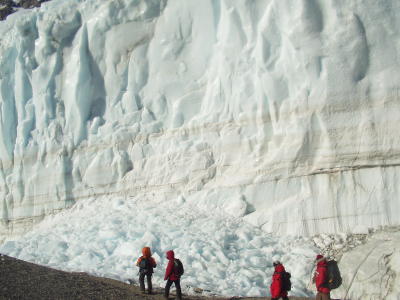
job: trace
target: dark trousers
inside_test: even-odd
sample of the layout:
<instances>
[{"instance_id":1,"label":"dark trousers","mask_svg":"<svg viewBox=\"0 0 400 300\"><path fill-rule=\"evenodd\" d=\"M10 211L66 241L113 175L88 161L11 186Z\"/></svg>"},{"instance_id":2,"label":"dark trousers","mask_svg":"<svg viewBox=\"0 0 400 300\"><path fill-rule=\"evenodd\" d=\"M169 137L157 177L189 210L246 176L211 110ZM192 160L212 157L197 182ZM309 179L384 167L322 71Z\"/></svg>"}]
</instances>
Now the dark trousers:
<instances>
[{"instance_id":1,"label":"dark trousers","mask_svg":"<svg viewBox=\"0 0 400 300\"><path fill-rule=\"evenodd\" d=\"M271 298L271 300L279 300L280 299L285 300L289 300L289 299L286 295L285 297Z\"/></svg>"},{"instance_id":2,"label":"dark trousers","mask_svg":"<svg viewBox=\"0 0 400 300\"><path fill-rule=\"evenodd\" d=\"M316 296L316 300L328 300L332 299L330 297L330 293L326 294L321 292L318 292Z\"/></svg>"},{"instance_id":3,"label":"dark trousers","mask_svg":"<svg viewBox=\"0 0 400 300\"><path fill-rule=\"evenodd\" d=\"M143 291L145 291L145 284L144 279L146 275L147 278L147 282L148 292L151 293L152 291L152 274L140 273L139 278L140 289Z\"/></svg>"},{"instance_id":4,"label":"dark trousers","mask_svg":"<svg viewBox=\"0 0 400 300\"><path fill-rule=\"evenodd\" d=\"M168 298L171 285L172 285L173 282L175 285L177 297L177 299L182 299L181 288L180 283L180 279L175 280L173 281L169 279L168 279L166 284L164 294L166 298Z\"/></svg>"}]
</instances>

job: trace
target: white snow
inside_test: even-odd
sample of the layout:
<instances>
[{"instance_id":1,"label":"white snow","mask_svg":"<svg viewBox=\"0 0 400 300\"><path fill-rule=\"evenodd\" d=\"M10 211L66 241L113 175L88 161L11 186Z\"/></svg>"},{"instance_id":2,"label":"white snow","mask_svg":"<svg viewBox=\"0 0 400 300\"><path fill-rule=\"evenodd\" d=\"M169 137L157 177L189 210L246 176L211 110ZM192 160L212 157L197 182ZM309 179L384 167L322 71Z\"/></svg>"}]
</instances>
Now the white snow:
<instances>
[{"instance_id":1,"label":"white snow","mask_svg":"<svg viewBox=\"0 0 400 300\"><path fill-rule=\"evenodd\" d=\"M191 293L195 287L205 290L209 293L236 296L243 295L268 296L273 270L272 262L277 259L282 261L293 277L293 295L310 295L308 288L310 273L317 250L311 240L302 238L277 238L251 226L236 218L230 218L216 211L205 211L200 209L193 203L178 199L167 201L151 201L144 196L133 198L112 198L105 196L100 198L82 201L68 210L47 218L22 238L6 242L0 246L0 252L29 261L65 270L87 272L101 276L106 276L125 281L138 278L135 263L141 252L142 247L150 246L158 265L155 270L154 281L157 286L164 286L163 278L167 261L164 253L170 249L174 249L176 256L184 262L185 272L181 282L187 292Z\"/></svg>"}]
</instances>

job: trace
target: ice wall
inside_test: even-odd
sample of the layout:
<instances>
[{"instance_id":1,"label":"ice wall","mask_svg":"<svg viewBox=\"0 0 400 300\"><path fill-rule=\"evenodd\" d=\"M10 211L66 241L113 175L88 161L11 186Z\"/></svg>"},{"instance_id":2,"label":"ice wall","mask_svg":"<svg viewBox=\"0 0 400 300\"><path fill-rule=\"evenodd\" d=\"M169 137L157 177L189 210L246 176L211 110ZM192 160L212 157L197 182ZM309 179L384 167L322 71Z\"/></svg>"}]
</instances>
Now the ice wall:
<instances>
[{"instance_id":1,"label":"ice wall","mask_svg":"<svg viewBox=\"0 0 400 300\"><path fill-rule=\"evenodd\" d=\"M400 235L397 227L394 231L380 232L372 235L364 245L360 246L353 250L344 254L339 265L343 279L343 285L332 293L334 298L345 299L358 299L373 300L377 299L392 300L398 300L400 293L400 282L398 274L400 273Z\"/></svg>"},{"instance_id":2,"label":"ice wall","mask_svg":"<svg viewBox=\"0 0 400 300\"><path fill-rule=\"evenodd\" d=\"M281 0L277 1L149 0L88 1L54 0L31 12L19 12L0 24L0 162L1 235L20 232L45 215L91 197L106 194L140 195L168 200L177 195L208 210L218 209L245 219L269 232L306 235L320 232L365 231L370 227L400 224L400 205L399 198L400 172L399 103L400 3L396 0Z\"/></svg>"}]
</instances>

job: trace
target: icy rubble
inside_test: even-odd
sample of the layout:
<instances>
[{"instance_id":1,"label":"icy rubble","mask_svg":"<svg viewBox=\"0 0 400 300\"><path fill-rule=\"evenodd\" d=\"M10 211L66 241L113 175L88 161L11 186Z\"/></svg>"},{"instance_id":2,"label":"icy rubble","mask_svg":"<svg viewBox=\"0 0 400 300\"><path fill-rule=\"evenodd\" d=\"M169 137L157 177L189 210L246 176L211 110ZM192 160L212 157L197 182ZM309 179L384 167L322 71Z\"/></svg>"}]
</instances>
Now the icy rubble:
<instances>
[{"instance_id":1,"label":"icy rubble","mask_svg":"<svg viewBox=\"0 0 400 300\"><path fill-rule=\"evenodd\" d=\"M228 217L217 212L204 211L183 199L173 199L169 201L146 199L145 194L134 198L111 198L107 196L89 199L77 203L70 209L53 216L48 216L30 232L17 239L11 239L0 246L0 252L22 259L63 270L88 272L95 275L109 277L124 281L132 280L137 283L138 278L135 263L141 252L141 248L146 245L151 247L158 265L153 276L153 281L156 286L164 286L164 273L167 263L165 252L170 249L174 249L176 256L184 263L185 271L182 282L185 292L194 293L200 289L205 295L216 294L228 296L269 296L269 287L274 269L272 264L274 260L281 260L293 276L293 287L291 295L308 296L313 294L307 287L312 264L317 250L310 239L299 237L281 238L270 235L234 217ZM174 209L177 203L181 204L179 210Z\"/></svg>"},{"instance_id":2,"label":"icy rubble","mask_svg":"<svg viewBox=\"0 0 400 300\"><path fill-rule=\"evenodd\" d=\"M328 257L333 259L340 260L343 254L343 253L347 252L356 247L365 243L368 236L367 234L335 234L331 235L325 234L321 234L312 238L315 245L320 251L324 256Z\"/></svg>"},{"instance_id":3,"label":"icy rubble","mask_svg":"<svg viewBox=\"0 0 400 300\"><path fill-rule=\"evenodd\" d=\"M71 206L75 201L106 193L115 195L164 194L167 198L182 195L204 207L223 210L245 219L268 232L310 235L318 233L363 232L381 225L399 224L400 205L398 201L400 140L397 127L399 120L399 52L400 4L397 0L310 1L203 1L159 0L145 1L58 0L45 3L33 12L18 12L0 24L0 158L1 235L24 230L48 213Z\"/></svg>"}]
</instances>

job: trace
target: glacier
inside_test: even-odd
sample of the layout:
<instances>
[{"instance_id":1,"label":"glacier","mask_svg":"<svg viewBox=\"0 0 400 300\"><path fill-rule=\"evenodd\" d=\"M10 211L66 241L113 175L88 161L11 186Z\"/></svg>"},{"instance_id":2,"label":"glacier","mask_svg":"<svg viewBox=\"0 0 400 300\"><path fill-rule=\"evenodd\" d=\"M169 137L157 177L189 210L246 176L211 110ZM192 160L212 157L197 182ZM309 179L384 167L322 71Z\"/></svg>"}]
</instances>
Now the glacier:
<instances>
[{"instance_id":1,"label":"glacier","mask_svg":"<svg viewBox=\"0 0 400 300\"><path fill-rule=\"evenodd\" d=\"M399 5L398 1L206 1L68 1L45 2L41 9L13 14L1 26L0 67L0 151L1 234L6 235L23 231L45 215L71 206L75 201L103 194L128 195L182 195L201 206L221 208L246 220L270 233L311 235L324 232L365 232L370 228L399 224L398 171L400 139L397 134L399 87Z\"/></svg>"},{"instance_id":2,"label":"glacier","mask_svg":"<svg viewBox=\"0 0 400 300\"><path fill-rule=\"evenodd\" d=\"M52 0L33 10L21 10L0 23L0 238L0 242L18 237L59 212L88 202L103 208L102 199L132 199L186 209L218 215L222 213L241 220L264 233L282 236L311 236L323 233L367 234L375 230L399 225L400 141L398 134L400 71L400 2L368 0L255 0L249 1L185 0ZM21 253L24 243L34 243L39 237L32 232L31 240L5 243L3 250L35 260L35 253ZM306 266L315 250L305 241L307 251L300 266ZM305 280L302 276L298 295L306 295ZM252 294L251 282L237 293ZM386 299L395 299L396 290L386 293ZM399 264L394 263L388 270L400 270Z\"/></svg>"}]
</instances>

